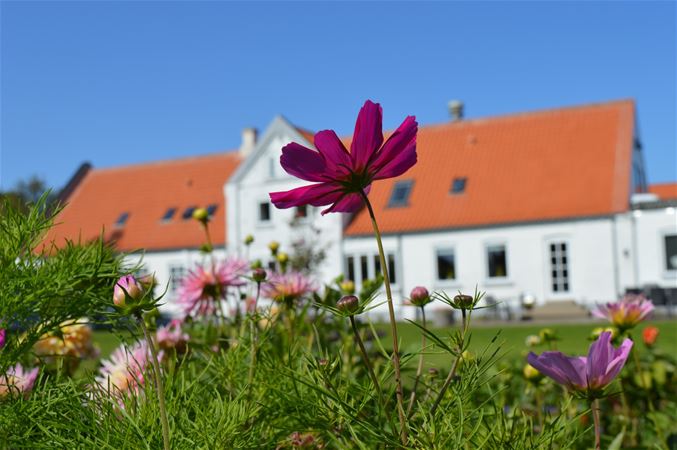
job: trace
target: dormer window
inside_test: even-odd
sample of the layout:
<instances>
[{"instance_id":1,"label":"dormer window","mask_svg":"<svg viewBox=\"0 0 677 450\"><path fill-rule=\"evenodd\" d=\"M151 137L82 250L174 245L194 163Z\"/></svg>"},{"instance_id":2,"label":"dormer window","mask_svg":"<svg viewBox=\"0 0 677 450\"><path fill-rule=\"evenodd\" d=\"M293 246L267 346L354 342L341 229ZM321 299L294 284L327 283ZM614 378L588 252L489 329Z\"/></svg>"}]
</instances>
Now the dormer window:
<instances>
[{"instance_id":1,"label":"dormer window","mask_svg":"<svg viewBox=\"0 0 677 450\"><path fill-rule=\"evenodd\" d=\"M218 205L216 204L210 204L207 208L208 216L211 218L214 214L218 207Z\"/></svg>"},{"instance_id":2,"label":"dormer window","mask_svg":"<svg viewBox=\"0 0 677 450\"><path fill-rule=\"evenodd\" d=\"M123 227L128 219L129 215L129 213L127 212L122 212L114 224L116 228L117 227Z\"/></svg>"},{"instance_id":3,"label":"dormer window","mask_svg":"<svg viewBox=\"0 0 677 450\"><path fill-rule=\"evenodd\" d=\"M453 183L452 181L451 193L454 194L461 194L465 192L467 182L467 178L465 177L457 177L459 178L454 178Z\"/></svg>"},{"instance_id":4,"label":"dormer window","mask_svg":"<svg viewBox=\"0 0 677 450\"><path fill-rule=\"evenodd\" d=\"M392 190L390 198L388 203L388 207L401 207L409 205L409 198L413 185L413 180L403 180L395 183Z\"/></svg>"},{"instance_id":5,"label":"dormer window","mask_svg":"<svg viewBox=\"0 0 677 450\"><path fill-rule=\"evenodd\" d=\"M173 217L176 212L177 208L171 207L172 208L168 208L165 213L162 217L161 221L165 222L169 222Z\"/></svg>"},{"instance_id":6,"label":"dormer window","mask_svg":"<svg viewBox=\"0 0 677 450\"><path fill-rule=\"evenodd\" d=\"M192 217L194 210L195 212L196 206L191 206L187 208L184 211L182 215L182 219L184 220L188 220L192 218Z\"/></svg>"}]
</instances>

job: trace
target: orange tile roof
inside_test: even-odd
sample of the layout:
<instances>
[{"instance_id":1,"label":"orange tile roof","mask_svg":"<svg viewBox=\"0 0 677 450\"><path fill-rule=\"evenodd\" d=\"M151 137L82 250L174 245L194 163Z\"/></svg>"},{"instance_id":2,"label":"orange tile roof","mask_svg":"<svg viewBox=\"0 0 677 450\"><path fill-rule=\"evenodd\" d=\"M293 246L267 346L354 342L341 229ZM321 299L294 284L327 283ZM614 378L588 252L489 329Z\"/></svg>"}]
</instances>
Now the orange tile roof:
<instances>
[{"instance_id":1,"label":"orange tile roof","mask_svg":"<svg viewBox=\"0 0 677 450\"><path fill-rule=\"evenodd\" d=\"M213 245L224 245L226 240L224 185L241 161L238 151L196 157L111 168L93 169L87 174L68 199L68 204L56 219L57 225L50 230L44 242L54 241L57 245L62 245L65 239L89 241L100 236L102 232L105 239L115 241L117 250L128 251L139 249L162 250L178 248L196 248L204 243L204 232L194 220L183 220L181 216L186 208L191 206L206 207L211 204L217 205L210 227ZM172 219L164 224L161 220L166 211L172 207L177 209ZM129 213L125 226L115 228L114 224L122 213Z\"/></svg>"},{"instance_id":2,"label":"orange tile roof","mask_svg":"<svg viewBox=\"0 0 677 450\"><path fill-rule=\"evenodd\" d=\"M417 140L418 163L400 178L374 182L370 193L381 231L386 234L451 228L605 215L627 210L631 186L630 176L634 126L634 102L630 100L614 102L513 115L503 117L455 122L420 128ZM407 207L387 207L394 184L399 180L414 180ZM372 228L366 209L361 209L346 228L346 235L372 234ZM452 182L457 177L467 177L465 192L455 195L450 193Z\"/></svg>"},{"instance_id":3,"label":"orange tile roof","mask_svg":"<svg viewBox=\"0 0 677 450\"><path fill-rule=\"evenodd\" d=\"M648 186L648 191L658 196L660 200L672 200L677 199L677 183L656 183Z\"/></svg>"}]
</instances>

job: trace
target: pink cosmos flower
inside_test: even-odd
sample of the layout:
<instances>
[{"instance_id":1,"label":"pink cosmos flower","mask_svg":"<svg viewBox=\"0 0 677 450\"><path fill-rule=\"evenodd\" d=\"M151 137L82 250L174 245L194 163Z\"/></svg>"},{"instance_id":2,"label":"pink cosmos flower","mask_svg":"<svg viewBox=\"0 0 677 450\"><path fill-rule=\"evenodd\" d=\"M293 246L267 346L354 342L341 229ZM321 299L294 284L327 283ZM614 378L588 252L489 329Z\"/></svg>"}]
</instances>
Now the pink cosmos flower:
<instances>
[{"instance_id":1,"label":"pink cosmos flower","mask_svg":"<svg viewBox=\"0 0 677 450\"><path fill-rule=\"evenodd\" d=\"M167 325L158 329L156 333L156 340L159 347L164 350L175 349L180 353L184 351L187 343L190 339L189 335L182 330L182 320L174 319Z\"/></svg>"},{"instance_id":2,"label":"pink cosmos flower","mask_svg":"<svg viewBox=\"0 0 677 450\"><path fill-rule=\"evenodd\" d=\"M179 301L185 315L194 315L203 316L213 314L217 308L217 302L225 298L228 287L245 285L245 283L240 277L249 271L249 264L244 260L237 258L232 258L219 262L213 268L207 268L200 266L193 270L183 279L178 293Z\"/></svg>"},{"instance_id":3,"label":"pink cosmos flower","mask_svg":"<svg viewBox=\"0 0 677 450\"><path fill-rule=\"evenodd\" d=\"M305 295L316 290L314 282L302 274L297 272L291 272L283 274L275 273L270 274L267 281L261 287L263 296L279 302L290 303L301 298Z\"/></svg>"},{"instance_id":4,"label":"pink cosmos flower","mask_svg":"<svg viewBox=\"0 0 677 450\"><path fill-rule=\"evenodd\" d=\"M126 394L139 394L139 386L144 384L144 374L150 362L148 358L148 347L145 341L139 341L131 349L122 344L113 352L108 360L103 361L98 375L95 379L96 383L103 389L115 396L120 397Z\"/></svg>"},{"instance_id":5,"label":"pink cosmos flower","mask_svg":"<svg viewBox=\"0 0 677 450\"><path fill-rule=\"evenodd\" d=\"M646 318L649 313L653 311L654 307L651 301L640 295L627 295L622 299L615 303L609 303L600 306L591 312L596 317L608 320L622 331L630 329Z\"/></svg>"},{"instance_id":6,"label":"pink cosmos flower","mask_svg":"<svg viewBox=\"0 0 677 450\"><path fill-rule=\"evenodd\" d=\"M0 349L4 347L6 338L6 330L4 329L0 329Z\"/></svg>"},{"instance_id":7,"label":"pink cosmos flower","mask_svg":"<svg viewBox=\"0 0 677 450\"><path fill-rule=\"evenodd\" d=\"M133 275L127 275L120 278L116 283L114 288L113 301L116 306L121 307L125 306L128 297L134 300L138 300L142 298L144 293L144 287Z\"/></svg>"},{"instance_id":8,"label":"pink cosmos flower","mask_svg":"<svg viewBox=\"0 0 677 450\"><path fill-rule=\"evenodd\" d=\"M17 364L9 369L6 375L0 375L0 398L4 397L10 394L23 393L27 393L31 391L37 377L39 369L35 368L31 370L24 370L23 366L17 363Z\"/></svg>"},{"instance_id":9,"label":"pink cosmos flower","mask_svg":"<svg viewBox=\"0 0 677 450\"><path fill-rule=\"evenodd\" d=\"M404 173L417 162L416 145L417 123L414 116L408 116L384 144L382 130L382 109L380 105L367 100L359 112L349 153L334 131L330 130L321 131L315 134L314 141L316 151L295 143L290 143L283 148L280 163L288 173L304 180L316 183L287 191L270 193L271 200L279 209L309 204L315 206L332 205L321 213L332 212L355 212L361 207L363 202L360 192L368 193L372 182L376 180L396 177Z\"/></svg>"},{"instance_id":10,"label":"pink cosmos flower","mask_svg":"<svg viewBox=\"0 0 677 450\"><path fill-rule=\"evenodd\" d=\"M537 355L532 352L527 356L528 363L540 372L573 391L583 392L589 395L595 395L613 381L623 367L633 346L633 342L626 338L617 350L611 343L611 332L603 332L598 339L590 347L587 357L569 357L559 352L550 351Z\"/></svg>"}]
</instances>

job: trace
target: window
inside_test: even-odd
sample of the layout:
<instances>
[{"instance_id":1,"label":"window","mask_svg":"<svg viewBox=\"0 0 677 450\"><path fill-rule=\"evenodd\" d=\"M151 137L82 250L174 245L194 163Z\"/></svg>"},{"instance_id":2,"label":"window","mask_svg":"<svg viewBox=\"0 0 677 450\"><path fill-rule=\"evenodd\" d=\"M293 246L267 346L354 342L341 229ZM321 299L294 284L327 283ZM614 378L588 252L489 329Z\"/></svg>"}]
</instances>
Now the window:
<instances>
[{"instance_id":1,"label":"window","mask_svg":"<svg viewBox=\"0 0 677 450\"><path fill-rule=\"evenodd\" d=\"M346 271L347 279L354 282L355 280L354 256L348 256L346 259Z\"/></svg>"},{"instance_id":2,"label":"window","mask_svg":"<svg viewBox=\"0 0 677 450\"><path fill-rule=\"evenodd\" d=\"M387 254L387 259L388 271L389 279L391 284L396 284L397 280L396 276L395 263L395 258L394 254Z\"/></svg>"},{"instance_id":3,"label":"window","mask_svg":"<svg viewBox=\"0 0 677 450\"><path fill-rule=\"evenodd\" d=\"M551 243L549 248L550 252L551 276L551 287L553 292L569 292L568 262L567 251L567 244L563 242L554 242L556 243Z\"/></svg>"},{"instance_id":4,"label":"window","mask_svg":"<svg viewBox=\"0 0 677 450\"><path fill-rule=\"evenodd\" d=\"M437 276L438 280L456 280L455 267L455 254L453 250L437 250Z\"/></svg>"},{"instance_id":5,"label":"window","mask_svg":"<svg viewBox=\"0 0 677 450\"><path fill-rule=\"evenodd\" d=\"M173 265L169 267L170 279L170 284L169 288L172 293L176 293L178 289L181 285L182 280L186 274L186 270L184 266L180 265Z\"/></svg>"},{"instance_id":6,"label":"window","mask_svg":"<svg viewBox=\"0 0 677 450\"><path fill-rule=\"evenodd\" d=\"M262 222L268 222L271 220L271 216L270 203L268 202L262 202L260 203L259 204L259 221Z\"/></svg>"},{"instance_id":7,"label":"window","mask_svg":"<svg viewBox=\"0 0 677 450\"><path fill-rule=\"evenodd\" d=\"M177 208L175 208L171 207L173 208L168 208L165 213L162 217L161 219L163 222L167 222L170 221L176 212Z\"/></svg>"},{"instance_id":8,"label":"window","mask_svg":"<svg viewBox=\"0 0 677 450\"><path fill-rule=\"evenodd\" d=\"M194 210L195 212L196 206L191 206L187 208L184 211L182 215L182 219L184 220L188 220L192 218L192 217Z\"/></svg>"},{"instance_id":9,"label":"window","mask_svg":"<svg viewBox=\"0 0 677 450\"><path fill-rule=\"evenodd\" d=\"M308 206L306 205L300 205L295 208L295 213L294 217L297 219L304 219L308 217Z\"/></svg>"},{"instance_id":10,"label":"window","mask_svg":"<svg viewBox=\"0 0 677 450\"><path fill-rule=\"evenodd\" d=\"M495 245L487 247L488 274L490 278L503 278L507 277L506 249L504 245Z\"/></svg>"},{"instance_id":11,"label":"window","mask_svg":"<svg viewBox=\"0 0 677 450\"><path fill-rule=\"evenodd\" d=\"M671 271L677 271L677 235L667 235L664 237L665 241L665 266L666 270Z\"/></svg>"},{"instance_id":12,"label":"window","mask_svg":"<svg viewBox=\"0 0 677 450\"><path fill-rule=\"evenodd\" d=\"M451 192L453 194L460 194L464 192L466 187L467 178L465 177L461 177L457 178L454 178L452 183Z\"/></svg>"},{"instance_id":13,"label":"window","mask_svg":"<svg viewBox=\"0 0 677 450\"><path fill-rule=\"evenodd\" d=\"M210 204L207 208L208 216L211 217L213 216L216 211L218 207L218 205L216 204Z\"/></svg>"},{"instance_id":14,"label":"window","mask_svg":"<svg viewBox=\"0 0 677 450\"><path fill-rule=\"evenodd\" d=\"M374 277L375 277L382 274L381 266L380 261L380 256L377 254L373 256L374 270Z\"/></svg>"},{"instance_id":15,"label":"window","mask_svg":"<svg viewBox=\"0 0 677 450\"><path fill-rule=\"evenodd\" d=\"M388 205L388 207L400 207L408 205L408 201L412 188L413 184L413 180L403 180L395 183L393 187Z\"/></svg>"},{"instance_id":16,"label":"window","mask_svg":"<svg viewBox=\"0 0 677 450\"><path fill-rule=\"evenodd\" d=\"M125 224L129 216L129 213L125 212L122 212L116 221L114 225L117 227L123 227Z\"/></svg>"},{"instance_id":17,"label":"window","mask_svg":"<svg viewBox=\"0 0 677 450\"><path fill-rule=\"evenodd\" d=\"M368 279L369 279L368 268L368 260L367 256L364 256L364 255L360 257L360 262L361 274L360 272L361 277L361 281Z\"/></svg>"}]
</instances>

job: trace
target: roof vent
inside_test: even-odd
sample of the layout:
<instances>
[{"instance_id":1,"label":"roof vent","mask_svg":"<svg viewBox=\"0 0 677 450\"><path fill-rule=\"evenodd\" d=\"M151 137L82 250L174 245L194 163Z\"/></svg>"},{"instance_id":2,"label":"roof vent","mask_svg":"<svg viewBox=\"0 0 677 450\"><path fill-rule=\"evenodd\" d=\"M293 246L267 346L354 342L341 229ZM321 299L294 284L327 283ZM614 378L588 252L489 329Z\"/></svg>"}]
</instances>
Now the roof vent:
<instances>
[{"instance_id":1,"label":"roof vent","mask_svg":"<svg viewBox=\"0 0 677 450\"><path fill-rule=\"evenodd\" d=\"M448 104L449 113L452 121L456 122L463 119L464 109L464 105L462 101L458 100L451 100Z\"/></svg>"},{"instance_id":2,"label":"roof vent","mask_svg":"<svg viewBox=\"0 0 677 450\"><path fill-rule=\"evenodd\" d=\"M257 137L258 132L256 128L251 127L247 127L242 130L242 135L241 145L239 150L241 157L245 158L252 152L256 145Z\"/></svg>"}]
</instances>

